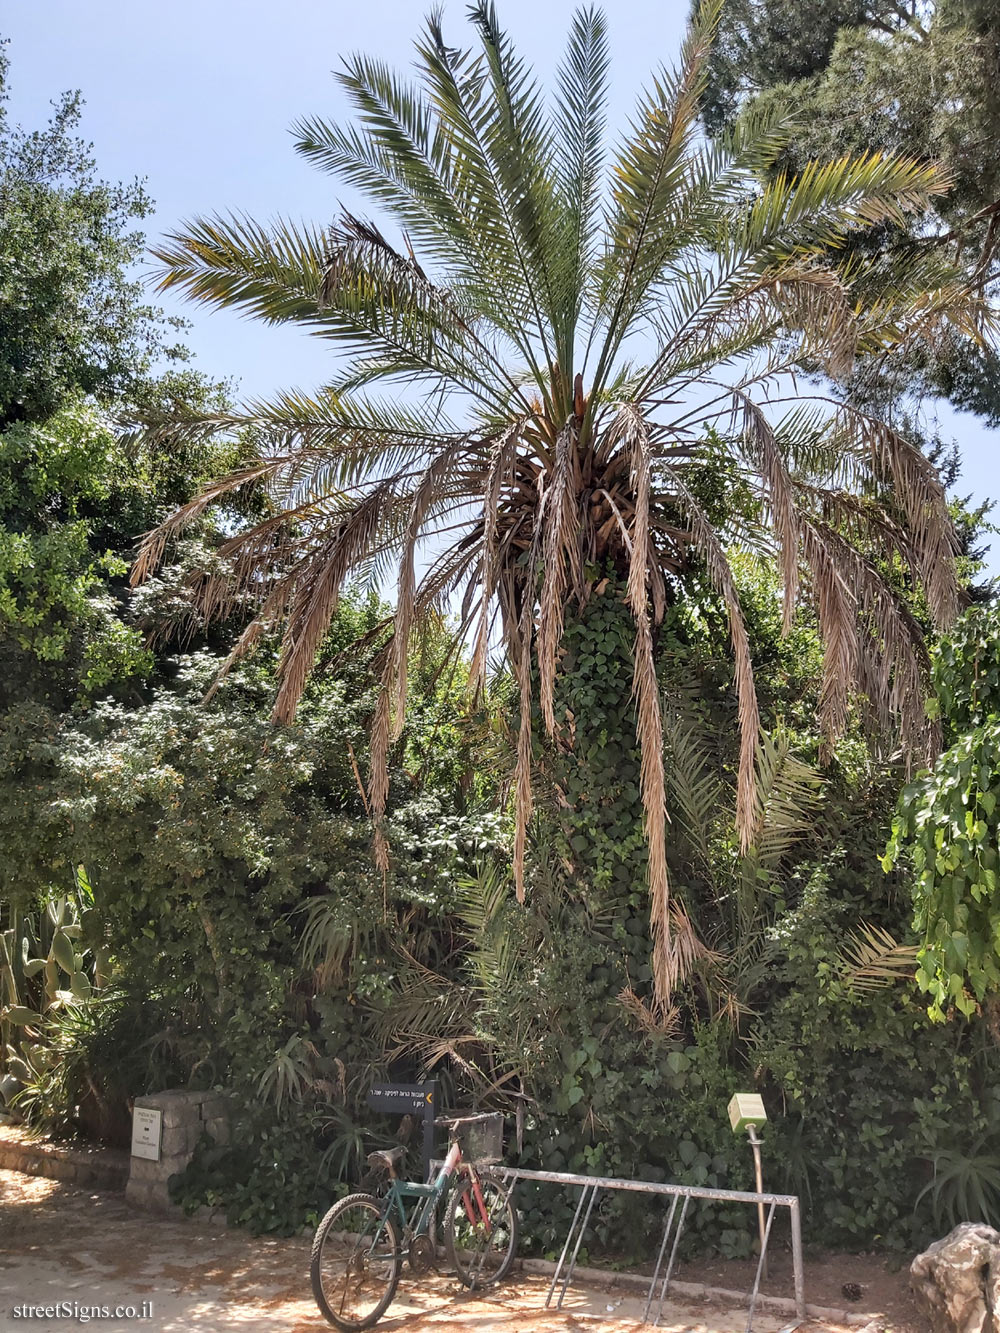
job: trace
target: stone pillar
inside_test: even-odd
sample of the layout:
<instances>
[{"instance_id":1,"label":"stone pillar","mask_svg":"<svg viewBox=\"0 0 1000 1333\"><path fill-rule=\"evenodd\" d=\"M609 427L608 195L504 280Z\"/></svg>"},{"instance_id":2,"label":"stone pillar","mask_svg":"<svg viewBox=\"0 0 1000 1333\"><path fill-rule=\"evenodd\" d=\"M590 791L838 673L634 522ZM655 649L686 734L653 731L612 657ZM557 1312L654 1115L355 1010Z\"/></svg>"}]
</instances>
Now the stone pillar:
<instances>
[{"instance_id":1,"label":"stone pillar","mask_svg":"<svg viewBox=\"0 0 1000 1333\"><path fill-rule=\"evenodd\" d=\"M195 1147L203 1133L208 1133L217 1144L228 1144L230 1134L228 1099L218 1092L175 1089L135 1099L135 1107L159 1110L162 1114L161 1156L157 1161L131 1156L125 1199L136 1206L161 1210L173 1208L168 1188L169 1179L183 1170L191 1160Z\"/></svg>"}]
</instances>

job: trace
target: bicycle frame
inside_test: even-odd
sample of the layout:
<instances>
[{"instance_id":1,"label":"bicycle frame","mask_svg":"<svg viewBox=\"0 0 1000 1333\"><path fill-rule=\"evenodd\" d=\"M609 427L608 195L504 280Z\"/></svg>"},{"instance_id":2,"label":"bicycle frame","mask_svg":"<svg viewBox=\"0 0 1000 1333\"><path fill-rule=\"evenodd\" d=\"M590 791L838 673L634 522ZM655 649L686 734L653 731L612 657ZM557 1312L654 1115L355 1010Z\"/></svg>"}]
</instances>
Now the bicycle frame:
<instances>
[{"instance_id":1,"label":"bicycle frame","mask_svg":"<svg viewBox=\"0 0 1000 1333\"><path fill-rule=\"evenodd\" d=\"M372 1246L378 1243L386 1219L392 1216L398 1217L404 1242L404 1258L411 1239L428 1233L438 1204L447 1193L455 1177L463 1167L472 1176L473 1194L479 1215L478 1220L468 1200L464 1202L471 1224L480 1222L489 1233L492 1229L477 1173L463 1162L460 1144L456 1141L450 1145L448 1154L438 1174L430 1184L424 1184L398 1179L392 1179L384 1203L381 1221ZM406 1201L411 1199L424 1201L411 1207L408 1217Z\"/></svg>"}]
</instances>

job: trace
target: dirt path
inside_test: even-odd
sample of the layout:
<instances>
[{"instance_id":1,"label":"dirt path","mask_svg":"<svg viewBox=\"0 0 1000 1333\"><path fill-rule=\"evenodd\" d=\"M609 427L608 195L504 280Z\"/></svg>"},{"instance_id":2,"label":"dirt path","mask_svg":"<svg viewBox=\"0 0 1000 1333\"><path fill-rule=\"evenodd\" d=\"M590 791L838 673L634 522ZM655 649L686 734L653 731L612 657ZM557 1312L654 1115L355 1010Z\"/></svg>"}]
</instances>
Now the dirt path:
<instances>
[{"instance_id":1,"label":"dirt path","mask_svg":"<svg viewBox=\"0 0 1000 1333\"><path fill-rule=\"evenodd\" d=\"M315 1333L328 1328L312 1302L308 1279L308 1239L253 1238L243 1232L154 1217L129 1208L119 1195L89 1192L51 1180L0 1170L0 1328L55 1333L88 1324L105 1333L122 1330L179 1333L193 1328L205 1333ZM445 1275L414 1281L404 1274L396 1301L378 1327L381 1333L568 1333L591 1329L606 1333L636 1333L643 1303L635 1293L575 1286L568 1292L562 1313L544 1310L546 1279L526 1276L505 1284L488 1297L465 1294ZM703 1306L669 1305L659 1325L671 1333L742 1333L746 1313ZM26 1306L54 1307L62 1303L66 1314L27 1318L13 1312ZM786 1321L764 1313L754 1320L755 1333L776 1333ZM94 1307L134 1307L137 1317L88 1316Z\"/></svg>"}]
</instances>

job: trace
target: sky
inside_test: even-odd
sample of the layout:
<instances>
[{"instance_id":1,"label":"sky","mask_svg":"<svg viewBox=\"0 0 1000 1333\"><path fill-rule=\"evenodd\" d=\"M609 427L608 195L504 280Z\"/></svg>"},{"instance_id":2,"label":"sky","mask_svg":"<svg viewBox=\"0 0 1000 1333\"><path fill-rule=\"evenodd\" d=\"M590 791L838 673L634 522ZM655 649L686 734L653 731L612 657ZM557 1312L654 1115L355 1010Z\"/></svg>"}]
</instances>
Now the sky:
<instances>
[{"instance_id":1,"label":"sky","mask_svg":"<svg viewBox=\"0 0 1000 1333\"><path fill-rule=\"evenodd\" d=\"M401 68L407 65L429 4L396 0L283 0L173 0L167 5L130 0L5 0L0 17L0 35L10 38L12 119L32 128L47 119L51 100L67 89L81 89L86 102L81 133L93 142L99 171L107 180L143 179L157 207L145 226L151 241L197 215L240 210L261 221L278 216L326 224L336 217L340 203L357 204L335 181L298 158L289 128L297 117L319 114L335 120L347 119L348 109L332 76L342 56L361 49ZM158 298L169 313L182 315L193 323L187 338L198 368L215 378L231 379L246 397L266 396L278 388L313 388L330 373L331 350L303 333L256 324L232 313L187 305L170 296ZM659 63L673 63L684 30L689 0L618 0L607 7L613 57L610 124L624 129L638 90ZM558 62L575 4L570 0L498 0L501 19L544 80ZM964 472L958 490L978 501L1000 496L996 433L944 406L939 413L941 431L959 441ZM446 36L458 46L469 40L464 2L444 4ZM1000 536L989 559L992 572L1000 574Z\"/></svg>"}]
</instances>

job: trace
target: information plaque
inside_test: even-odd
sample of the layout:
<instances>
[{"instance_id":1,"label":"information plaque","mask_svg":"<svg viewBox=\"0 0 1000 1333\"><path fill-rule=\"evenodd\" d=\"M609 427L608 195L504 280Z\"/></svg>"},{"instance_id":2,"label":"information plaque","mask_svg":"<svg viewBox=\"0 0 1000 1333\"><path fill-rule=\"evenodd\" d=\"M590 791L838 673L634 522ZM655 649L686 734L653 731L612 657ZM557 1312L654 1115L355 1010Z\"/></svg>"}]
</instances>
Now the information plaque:
<instances>
[{"instance_id":1,"label":"information plaque","mask_svg":"<svg viewBox=\"0 0 1000 1333\"><path fill-rule=\"evenodd\" d=\"M135 1107L133 1111L133 1125L131 1149L131 1156L159 1162L161 1155L162 1110L153 1108Z\"/></svg>"}]
</instances>

